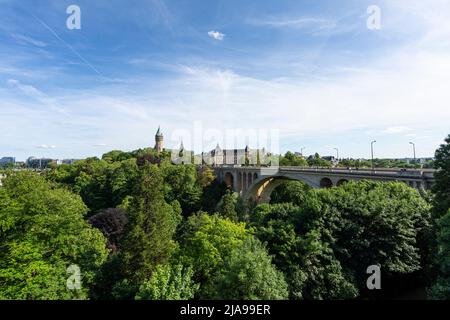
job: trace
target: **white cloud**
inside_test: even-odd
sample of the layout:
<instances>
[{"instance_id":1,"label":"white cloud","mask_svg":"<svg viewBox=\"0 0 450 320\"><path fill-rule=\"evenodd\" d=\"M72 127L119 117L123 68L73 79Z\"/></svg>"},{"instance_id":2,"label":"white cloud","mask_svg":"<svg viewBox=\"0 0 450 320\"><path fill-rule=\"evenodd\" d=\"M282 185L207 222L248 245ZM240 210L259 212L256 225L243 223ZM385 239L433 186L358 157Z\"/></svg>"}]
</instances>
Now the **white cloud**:
<instances>
[{"instance_id":1,"label":"white cloud","mask_svg":"<svg viewBox=\"0 0 450 320\"><path fill-rule=\"evenodd\" d=\"M12 37L20 42L20 43L25 44L30 44L34 46L42 48L47 46L48 45L44 42L39 40L36 40L30 37L24 35L18 34L11 34Z\"/></svg>"},{"instance_id":2,"label":"white cloud","mask_svg":"<svg viewBox=\"0 0 450 320\"><path fill-rule=\"evenodd\" d=\"M290 29L301 30L309 34L316 36L328 36L352 31L357 27L357 23L342 22L338 22L338 20L321 17L310 16L290 17L283 16L281 17L269 17L248 19L248 23L257 26L281 29Z\"/></svg>"},{"instance_id":3,"label":"white cloud","mask_svg":"<svg viewBox=\"0 0 450 320\"><path fill-rule=\"evenodd\" d=\"M284 18L286 17L271 17L263 19L253 19L248 21L255 25L265 26L279 28L291 28L302 29L307 28L322 29L332 29L336 27L336 22L332 20L322 18L312 17Z\"/></svg>"},{"instance_id":4,"label":"white cloud","mask_svg":"<svg viewBox=\"0 0 450 320\"><path fill-rule=\"evenodd\" d=\"M395 127L390 127L383 130L383 133L388 134L399 134L407 132L412 131L412 129L408 127L404 126L393 126Z\"/></svg>"},{"instance_id":5,"label":"white cloud","mask_svg":"<svg viewBox=\"0 0 450 320\"><path fill-rule=\"evenodd\" d=\"M50 97L46 94L32 85L24 84L21 82L15 79L8 79L7 82L10 85L14 87L21 93L29 97L38 101L42 104L49 107L55 111L61 112L62 111L58 106L55 100Z\"/></svg>"},{"instance_id":6,"label":"white cloud","mask_svg":"<svg viewBox=\"0 0 450 320\"><path fill-rule=\"evenodd\" d=\"M218 31L209 31L208 34L210 37L216 40L222 41L224 38L225 36L226 35Z\"/></svg>"},{"instance_id":7,"label":"white cloud","mask_svg":"<svg viewBox=\"0 0 450 320\"><path fill-rule=\"evenodd\" d=\"M54 149L57 147L54 145L48 145L45 144L37 146L37 148L42 149Z\"/></svg>"},{"instance_id":8,"label":"white cloud","mask_svg":"<svg viewBox=\"0 0 450 320\"><path fill-rule=\"evenodd\" d=\"M68 116L102 133L99 137L109 146L116 148L122 146L147 146L153 143L153 131L160 123L167 133L182 128L191 129L194 122L201 121L206 129L255 128L280 129L282 137L291 136L299 137L325 133L334 135L347 131L363 129L375 129L376 134L409 134L413 128L422 127L430 129L434 127L445 127L450 117L450 109L447 105L450 97L446 84L450 82L450 57L437 54L415 54L399 52L395 55L387 57L361 71L342 72L332 77L305 80L296 78L264 79L242 75L232 70L191 65L179 68L179 76L156 83L142 84L143 94L138 96L121 94L121 90L106 91L97 89L68 97L59 97L67 110L71 110Z\"/></svg>"}]
</instances>

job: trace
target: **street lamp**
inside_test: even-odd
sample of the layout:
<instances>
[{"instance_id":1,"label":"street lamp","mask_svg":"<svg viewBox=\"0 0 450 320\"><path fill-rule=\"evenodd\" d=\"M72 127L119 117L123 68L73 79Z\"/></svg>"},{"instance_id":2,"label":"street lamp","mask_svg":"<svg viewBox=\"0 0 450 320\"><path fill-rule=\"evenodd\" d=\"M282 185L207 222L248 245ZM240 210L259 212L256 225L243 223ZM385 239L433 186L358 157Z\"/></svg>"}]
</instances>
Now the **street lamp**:
<instances>
[{"instance_id":1,"label":"street lamp","mask_svg":"<svg viewBox=\"0 0 450 320\"><path fill-rule=\"evenodd\" d=\"M337 156L337 160L339 160L339 149L338 148L334 148L335 151L336 149Z\"/></svg>"},{"instance_id":2,"label":"street lamp","mask_svg":"<svg viewBox=\"0 0 450 320\"><path fill-rule=\"evenodd\" d=\"M378 142L375 140L371 142L371 166L373 171L374 167L374 156L373 147L374 143Z\"/></svg>"},{"instance_id":3,"label":"street lamp","mask_svg":"<svg viewBox=\"0 0 450 320\"><path fill-rule=\"evenodd\" d=\"M414 163L416 163L416 156L415 143L411 142L408 143L411 144L413 147Z\"/></svg>"}]
</instances>

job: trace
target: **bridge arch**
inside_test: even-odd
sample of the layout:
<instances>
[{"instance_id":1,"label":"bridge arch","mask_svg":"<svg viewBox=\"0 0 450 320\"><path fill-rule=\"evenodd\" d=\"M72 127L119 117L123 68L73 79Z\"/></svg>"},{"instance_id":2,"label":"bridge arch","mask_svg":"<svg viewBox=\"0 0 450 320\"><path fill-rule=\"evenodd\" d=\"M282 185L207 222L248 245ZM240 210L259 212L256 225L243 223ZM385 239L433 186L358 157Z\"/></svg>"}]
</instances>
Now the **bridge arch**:
<instances>
[{"instance_id":1,"label":"bridge arch","mask_svg":"<svg viewBox=\"0 0 450 320\"><path fill-rule=\"evenodd\" d=\"M273 191L279 186L283 183L287 181L299 181L304 183L308 185L313 188L317 188L319 187L318 183L304 178L298 175L290 175L282 174L284 175L267 176L263 176L253 180L253 184L243 193L244 199L254 201L257 203L266 203L270 202L270 197ZM255 172L254 176L257 174Z\"/></svg>"},{"instance_id":2,"label":"bridge arch","mask_svg":"<svg viewBox=\"0 0 450 320\"><path fill-rule=\"evenodd\" d=\"M336 186L342 186L344 184L349 182L349 180L345 179L340 179L336 184Z\"/></svg>"},{"instance_id":3,"label":"bridge arch","mask_svg":"<svg viewBox=\"0 0 450 320\"><path fill-rule=\"evenodd\" d=\"M257 203L266 203L270 202L270 196L275 189L280 185L286 181L293 180L289 178L281 176L276 176L272 177L268 177L260 179L251 186L247 191L245 195L245 199L254 201Z\"/></svg>"},{"instance_id":4,"label":"bridge arch","mask_svg":"<svg viewBox=\"0 0 450 320\"><path fill-rule=\"evenodd\" d=\"M333 187L333 183L331 179L326 177L325 177L320 180L320 188L329 188Z\"/></svg>"},{"instance_id":5,"label":"bridge arch","mask_svg":"<svg viewBox=\"0 0 450 320\"><path fill-rule=\"evenodd\" d=\"M234 186L234 175L230 172L226 172L224 176L224 180L227 187L229 187L233 188Z\"/></svg>"}]
</instances>

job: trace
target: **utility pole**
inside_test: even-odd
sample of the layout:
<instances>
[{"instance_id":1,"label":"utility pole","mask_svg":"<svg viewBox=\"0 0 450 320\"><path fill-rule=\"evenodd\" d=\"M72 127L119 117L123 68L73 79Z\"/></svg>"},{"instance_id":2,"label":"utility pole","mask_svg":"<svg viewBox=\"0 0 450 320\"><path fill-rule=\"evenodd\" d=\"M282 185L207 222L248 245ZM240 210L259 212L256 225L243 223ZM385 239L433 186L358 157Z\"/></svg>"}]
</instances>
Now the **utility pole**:
<instances>
[{"instance_id":1,"label":"utility pole","mask_svg":"<svg viewBox=\"0 0 450 320\"><path fill-rule=\"evenodd\" d=\"M378 142L375 140L371 142L371 167L373 171L374 169L374 156L373 147L374 143Z\"/></svg>"}]
</instances>

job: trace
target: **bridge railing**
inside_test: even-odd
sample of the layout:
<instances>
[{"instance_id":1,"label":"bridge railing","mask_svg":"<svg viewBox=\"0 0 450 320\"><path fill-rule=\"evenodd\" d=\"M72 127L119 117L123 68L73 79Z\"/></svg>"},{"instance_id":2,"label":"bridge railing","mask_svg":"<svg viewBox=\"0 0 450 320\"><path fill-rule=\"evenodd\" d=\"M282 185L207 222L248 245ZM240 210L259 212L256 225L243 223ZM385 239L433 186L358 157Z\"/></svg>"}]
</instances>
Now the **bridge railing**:
<instances>
[{"instance_id":1,"label":"bridge railing","mask_svg":"<svg viewBox=\"0 0 450 320\"><path fill-rule=\"evenodd\" d=\"M395 176L422 177L427 177L432 178L434 174L435 170L431 169L407 169L385 168L376 168L372 169L364 168L323 168L315 167L317 168L307 167L280 167L280 170L285 171L317 172L318 173L333 173L365 175L372 175Z\"/></svg>"},{"instance_id":2,"label":"bridge railing","mask_svg":"<svg viewBox=\"0 0 450 320\"><path fill-rule=\"evenodd\" d=\"M310 167L288 166L275 167L253 166L231 165L224 165L216 167L218 168L249 170L262 169L272 169L287 172L293 172L291 171L302 172L327 173L357 175L365 175L384 176L412 178L425 178L432 179L436 170L432 169L414 169L392 168L351 168L329 167Z\"/></svg>"}]
</instances>

